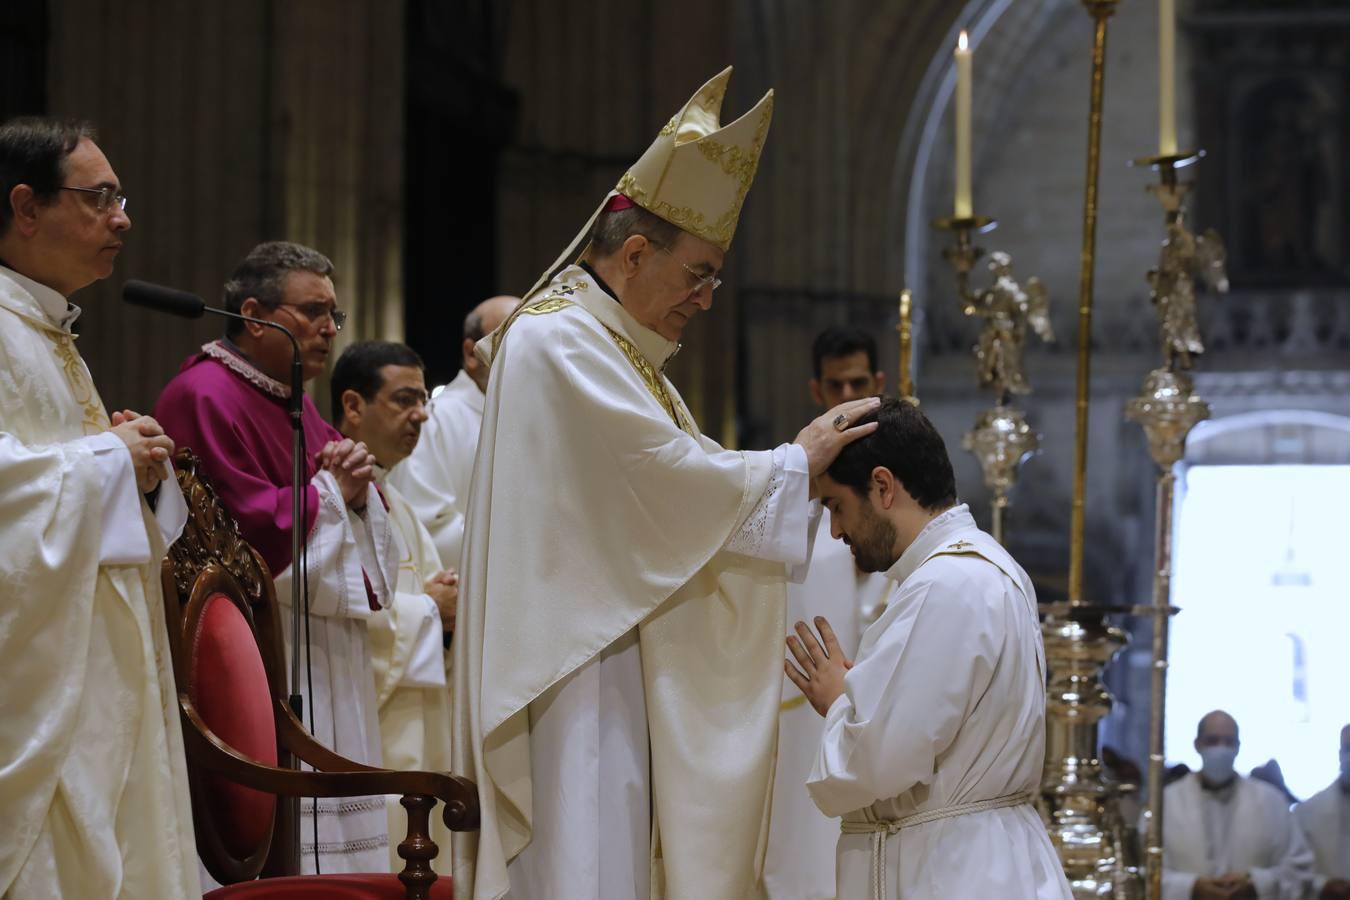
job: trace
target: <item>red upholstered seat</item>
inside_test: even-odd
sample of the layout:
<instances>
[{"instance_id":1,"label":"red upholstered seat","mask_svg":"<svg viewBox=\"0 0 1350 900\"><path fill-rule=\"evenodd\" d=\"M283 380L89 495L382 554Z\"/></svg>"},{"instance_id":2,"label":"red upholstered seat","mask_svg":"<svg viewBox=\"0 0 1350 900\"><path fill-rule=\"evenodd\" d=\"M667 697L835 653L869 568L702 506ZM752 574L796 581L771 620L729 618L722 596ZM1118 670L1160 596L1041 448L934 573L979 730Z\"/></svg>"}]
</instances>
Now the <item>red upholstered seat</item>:
<instances>
[{"instance_id":1,"label":"red upholstered seat","mask_svg":"<svg viewBox=\"0 0 1350 900\"><path fill-rule=\"evenodd\" d=\"M218 592L207 597L192 641L190 695L205 724L232 749L270 766L277 766L277 740L271 696L264 665L249 623L228 596ZM270 840L277 797L236 783L212 773L203 773L202 785L228 851L243 859Z\"/></svg>"},{"instance_id":2,"label":"red upholstered seat","mask_svg":"<svg viewBox=\"0 0 1350 900\"><path fill-rule=\"evenodd\" d=\"M405 890L397 876L391 874L373 875L331 875L272 878L246 882L219 888L206 894L204 900L404 900ZM448 876L441 876L431 887L429 900L453 900L452 882Z\"/></svg>"}]
</instances>

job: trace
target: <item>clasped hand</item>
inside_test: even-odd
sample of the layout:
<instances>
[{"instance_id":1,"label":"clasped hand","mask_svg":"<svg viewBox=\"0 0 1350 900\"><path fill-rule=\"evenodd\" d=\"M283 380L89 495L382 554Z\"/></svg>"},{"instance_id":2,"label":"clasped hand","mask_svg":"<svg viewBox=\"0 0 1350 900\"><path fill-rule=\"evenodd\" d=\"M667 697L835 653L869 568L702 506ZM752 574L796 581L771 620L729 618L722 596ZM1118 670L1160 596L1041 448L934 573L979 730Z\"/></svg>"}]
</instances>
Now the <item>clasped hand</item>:
<instances>
[{"instance_id":1,"label":"clasped hand","mask_svg":"<svg viewBox=\"0 0 1350 900\"><path fill-rule=\"evenodd\" d=\"M127 447L131 457L139 491L143 494L151 493L170 473L167 463L175 448L174 442L154 418L127 409L111 413L111 430Z\"/></svg>"},{"instance_id":2,"label":"clasped hand","mask_svg":"<svg viewBox=\"0 0 1350 900\"><path fill-rule=\"evenodd\" d=\"M338 441L329 442L318 454L318 466L333 474L346 504L357 512L365 508L367 488L375 479L375 459L363 443L345 439Z\"/></svg>"},{"instance_id":3,"label":"clasped hand","mask_svg":"<svg viewBox=\"0 0 1350 900\"><path fill-rule=\"evenodd\" d=\"M788 636L786 640L788 649L800 666L800 670L789 660L785 660L785 673L821 716L825 715L838 697L844 693L844 675L854 664L844 656L836 636L827 620L822 616L816 616L814 621L822 640L818 641L806 622L798 621L795 626L798 637Z\"/></svg>"}]
</instances>

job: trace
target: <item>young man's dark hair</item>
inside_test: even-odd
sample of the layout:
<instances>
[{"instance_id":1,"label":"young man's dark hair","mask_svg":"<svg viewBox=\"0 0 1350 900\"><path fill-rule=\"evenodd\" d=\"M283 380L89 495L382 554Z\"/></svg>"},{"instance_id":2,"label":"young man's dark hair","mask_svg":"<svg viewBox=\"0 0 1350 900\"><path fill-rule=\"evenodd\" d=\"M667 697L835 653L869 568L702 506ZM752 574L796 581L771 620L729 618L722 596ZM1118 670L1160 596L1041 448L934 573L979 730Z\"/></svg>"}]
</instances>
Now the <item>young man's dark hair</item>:
<instances>
[{"instance_id":1,"label":"young man's dark hair","mask_svg":"<svg viewBox=\"0 0 1350 900\"><path fill-rule=\"evenodd\" d=\"M9 196L18 184L27 184L41 203L46 206L55 201L65 176L64 162L84 138L96 141L96 133L90 124L80 121L60 120L37 117L22 117L5 122L0 128L0 236L6 232L13 217Z\"/></svg>"},{"instance_id":2,"label":"young man's dark hair","mask_svg":"<svg viewBox=\"0 0 1350 900\"><path fill-rule=\"evenodd\" d=\"M310 272L323 277L331 277L335 269L332 263L323 253L299 244L282 241L260 243L239 263L225 284L224 301L226 309L239 314L245 300L253 296L262 306L272 309L281 304L287 275L294 271ZM244 324L231 318L226 327L226 336L232 338L242 332Z\"/></svg>"},{"instance_id":3,"label":"young man's dark hair","mask_svg":"<svg viewBox=\"0 0 1350 900\"><path fill-rule=\"evenodd\" d=\"M832 480L853 490L860 496L867 497L872 471L879 466L889 469L915 501L928 512L940 511L956 504L954 473L942 437L918 408L908 401L885 397L876 412L859 418L855 425L861 425L876 419L880 424L876 431L847 445L826 472Z\"/></svg>"},{"instance_id":4,"label":"young man's dark hair","mask_svg":"<svg viewBox=\"0 0 1350 900\"><path fill-rule=\"evenodd\" d=\"M860 352L866 353L869 373L877 371L877 346L873 335L859 329L853 328L831 327L816 335L812 348L813 368L815 377L819 379L822 375L822 363L824 359L848 356Z\"/></svg>"},{"instance_id":5,"label":"young man's dark hair","mask_svg":"<svg viewBox=\"0 0 1350 900\"><path fill-rule=\"evenodd\" d=\"M333 421L340 426L343 419L342 396L347 390L354 390L367 401L372 401L383 385L381 371L385 366L392 365L425 369L423 361L416 351L404 344L390 341L371 340L355 343L346 348L335 364L330 380Z\"/></svg>"}]
</instances>

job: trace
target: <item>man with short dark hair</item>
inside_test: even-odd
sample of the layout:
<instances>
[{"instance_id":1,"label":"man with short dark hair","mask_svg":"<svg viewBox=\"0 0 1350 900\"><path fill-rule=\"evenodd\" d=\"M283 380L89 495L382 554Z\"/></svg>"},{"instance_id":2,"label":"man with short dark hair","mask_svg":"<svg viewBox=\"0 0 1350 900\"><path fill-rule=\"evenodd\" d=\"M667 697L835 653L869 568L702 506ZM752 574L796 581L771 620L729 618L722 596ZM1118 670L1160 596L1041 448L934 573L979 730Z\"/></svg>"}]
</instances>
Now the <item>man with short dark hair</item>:
<instances>
[{"instance_id":1,"label":"man with short dark hair","mask_svg":"<svg viewBox=\"0 0 1350 900\"><path fill-rule=\"evenodd\" d=\"M478 304L466 317L459 348L463 370L430 402L417 449L389 473L388 482L400 490L431 535L443 563L453 571L460 565L469 487L482 421L489 368L473 353L476 342L497 328L520 304L519 297L495 296Z\"/></svg>"},{"instance_id":2,"label":"man with short dark hair","mask_svg":"<svg viewBox=\"0 0 1350 900\"><path fill-rule=\"evenodd\" d=\"M804 622L797 622L785 671L825 721L825 731L807 787L822 812L844 817L838 847L838 897L872 897L878 872L885 896L935 900L996 897L1068 900L1073 895L1033 802L1043 773L1045 726L1044 656L1034 593L1029 577L997 542L977 528L965 504L957 505L953 471L941 437L918 409L908 401L886 399L874 416L878 429L845 448L817 483L820 497L831 513L833 533L848 543L861 570L887 573L898 585L881 617L865 631L856 660L849 662L827 620L817 617L820 641Z\"/></svg>"},{"instance_id":3,"label":"man with short dark hair","mask_svg":"<svg viewBox=\"0 0 1350 900\"><path fill-rule=\"evenodd\" d=\"M387 472L415 449L427 418L423 360L405 344L386 341L365 341L349 345L335 364L330 381L335 423L343 436L366 445L376 459L376 479L389 510L400 564L392 602L367 620L385 767L401 770L451 771L451 722L445 651L453 632L458 576L443 567L429 533L417 519L405 498L388 483ZM433 866L440 874L451 874L451 836L438 815L431 818L432 837L440 849ZM408 816L398 796L387 796L390 835L401 835ZM398 868L397 845L391 840L391 863Z\"/></svg>"},{"instance_id":4,"label":"man with short dark hair","mask_svg":"<svg viewBox=\"0 0 1350 900\"><path fill-rule=\"evenodd\" d=\"M1339 737L1339 771L1337 779L1329 786L1294 808L1294 816L1302 835L1313 851L1315 858L1312 887L1317 900L1350 900L1350 724L1341 729Z\"/></svg>"},{"instance_id":5,"label":"man with short dark hair","mask_svg":"<svg viewBox=\"0 0 1350 900\"><path fill-rule=\"evenodd\" d=\"M1283 792L1270 784L1237 774L1234 764L1240 749L1238 722L1224 710L1214 710L1199 719L1194 746L1202 761L1200 770L1165 787L1163 799L1164 833L1163 900L1301 900L1307 882L1311 879L1312 853L1301 837Z\"/></svg>"},{"instance_id":6,"label":"man with short dark hair","mask_svg":"<svg viewBox=\"0 0 1350 900\"><path fill-rule=\"evenodd\" d=\"M110 274L129 222L120 182L87 125L29 117L0 125L0 501L0 861L0 896L14 900L71 898L173 900L200 895L182 739L158 566L186 520L186 507L166 463L175 446L154 419L124 410L108 416L70 330L80 311L67 296Z\"/></svg>"},{"instance_id":7,"label":"man with short dark hair","mask_svg":"<svg viewBox=\"0 0 1350 900\"><path fill-rule=\"evenodd\" d=\"M320 743L357 762L378 766L382 760L365 621L389 601L395 584L398 560L389 519L373 482L375 460L364 444L345 438L325 422L308 395L302 403L306 483L301 507L308 550L308 664L314 689L311 697L306 676L293 690L304 697L305 716ZM188 360L162 393L154 411L172 438L198 455L200 467L248 542L260 552L272 575L287 626L283 630L290 655L291 578L298 577L291 556L292 496L292 433L289 414L292 345L283 333L255 322L231 323L224 338L210 342ZM316 250L289 242L269 242L256 246L233 272L225 286L225 306L246 316L278 323L295 334L306 383L323 372L335 337L347 317L337 307L330 260ZM308 826L302 833L302 869L328 873L388 870L388 831L383 797L319 799L317 846ZM314 800L304 798L301 809L308 818Z\"/></svg>"},{"instance_id":8,"label":"man with short dark hair","mask_svg":"<svg viewBox=\"0 0 1350 900\"><path fill-rule=\"evenodd\" d=\"M813 378L810 384L811 395L817 406L827 409L846 401L869 396L879 396L885 392L886 376L878 367L876 342L873 336L857 328L833 327L820 332L812 344Z\"/></svg>"}]
</instances>

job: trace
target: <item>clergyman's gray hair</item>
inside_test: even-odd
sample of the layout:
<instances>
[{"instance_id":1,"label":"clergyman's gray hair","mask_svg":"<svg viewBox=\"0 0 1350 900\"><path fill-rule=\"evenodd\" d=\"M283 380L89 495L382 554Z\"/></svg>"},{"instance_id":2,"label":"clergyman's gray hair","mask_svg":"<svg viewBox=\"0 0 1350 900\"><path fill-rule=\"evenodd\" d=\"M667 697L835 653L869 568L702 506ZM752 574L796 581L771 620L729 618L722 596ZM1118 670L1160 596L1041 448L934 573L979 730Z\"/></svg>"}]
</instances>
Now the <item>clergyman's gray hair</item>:
<instances>
[{"instance_id":1,"label":"clergyman's gray hair","mask_svg":"<svg viewBox=\"0 0 1350 900\"><path fill-rule=\"evenodd\" d=\"M668 248L672 248L683 232L679 227L638 206L602 214L593 227L590 237L590 252L597 258L608 257L619 251L629 236L639 234L656 244Z\"/></svg>"},{"instance_id":2,"label":"clergyman's gray hair","mask_svg":"<svg viewBox=\"0 0 1350 900\"><path fill-rule=\"evenodd\" d=\"M324 277L332 277L334 270L332 262L322 253L306 246L286 241L273 241L256 245L235 269L224 286L224 302L227 310L239 314L244 301L251 297L269 309L278 307L283 300L285 276L294 271L308 272ZM231 318L226 330L227 337L234 337L243 331L243 323Z\"/></svg>"}]
</instances>

